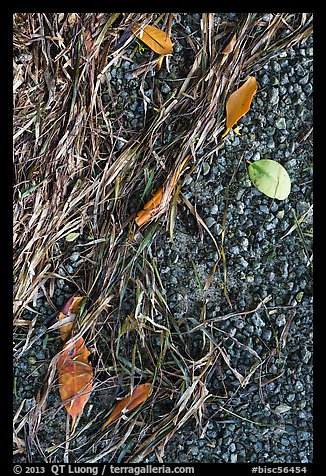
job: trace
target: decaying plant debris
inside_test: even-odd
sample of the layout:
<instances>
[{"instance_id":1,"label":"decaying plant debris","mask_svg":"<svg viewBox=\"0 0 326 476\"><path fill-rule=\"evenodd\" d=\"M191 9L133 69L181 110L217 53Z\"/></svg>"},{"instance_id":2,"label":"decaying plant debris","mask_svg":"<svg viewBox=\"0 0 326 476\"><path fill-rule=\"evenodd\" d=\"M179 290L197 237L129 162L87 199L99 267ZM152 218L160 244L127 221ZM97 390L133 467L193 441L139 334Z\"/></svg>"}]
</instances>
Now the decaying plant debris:
<instances>
[{"instance_id":1,"label":"decaying plant debris","mask_svg":"<svg viewBox=\"0 0 326 476\"><path fill-rule=\"evenodd\" d=\"M125 54L128 47L135 39L131 31L136 26L152 24L169 33L173 41L173 14L130 13L124 14L65 13L60 14L24 13L14 15L14 326L22 326L24 313L39 296L45 296L51 305L60 262L70 243L64 239L71 233L78 233L89 243L86 261L75 284L81 295L87 296L87 304L79 320L74 339L82 339L110 364L110 376L98 365L93 384L94 393L103 385L114 393L118 379L125 389L131 390L141 383L152 381L152 397L142 405L140 413L137 408L100 431L116 401L82 428L76 423L74 431L69 437L70 451L74 452L74 438L83 432L88 432L87 442L71 459L94 462L107 455L115 461L139 462L157 447L163 455L165 444L182 425L192 417L201 425L205 402L211 397L206 384L217 361L223 359L235 374L244 387L263 362L258 358L252 372L245 377L233 369L224 350L210 333L210 324L207 320L189 322L187 330L175 320L163 295L160 278L150 246L163 223L173 232L175 208L183 181L203 161L218 151L224 139L226 101L232 92L274 55L307 37L312 32L312 16L307 14L274 14L271 22L264 22L255 13L244 14L235 31L230 28L228 22L216 21L214 13L202 13L200 46L193 44L193 63L176 91L164 102L157 101L148 112L144 95L144 128L138 132L125 131L126 143L120 151L116 150L117 128L108 116L99 97L108 67ZM42 448L37 435L48 410L46 404L48 395L57 385L55 369L59 356L55 355L50 363L47 379L26 419L18 424L19 429L28 424L30 445L38 447L44 458L53 458L60 445L50 449ZM202 331L205 343L201 357L194 361L182 349L193 329ZM136 221L137 214L162 186L162 194L159 204L140 228ZM158 64L156 58L134 70L133 74L143 77ZM96 350L99 336L105 330L110 336L106 349ZM31 326L25 345L16 352L16 359L34 342L33 330ZM173 134L171 141L164 140L167 121ZM166 406L166 413L154 411L158 402ZM129 312L124 309L124 299L129 299ZM223 266L222 253L215 266ZM53 251L58 243L61 251L59 255ZM56 330L52 322L48 332ZM198 150L205 150L198 160ZM150 170L150 179L143 171ZM159 338L159 348L153 344ZM157 316L164 318L158 324Z\"/></svg>"}]
</instances>

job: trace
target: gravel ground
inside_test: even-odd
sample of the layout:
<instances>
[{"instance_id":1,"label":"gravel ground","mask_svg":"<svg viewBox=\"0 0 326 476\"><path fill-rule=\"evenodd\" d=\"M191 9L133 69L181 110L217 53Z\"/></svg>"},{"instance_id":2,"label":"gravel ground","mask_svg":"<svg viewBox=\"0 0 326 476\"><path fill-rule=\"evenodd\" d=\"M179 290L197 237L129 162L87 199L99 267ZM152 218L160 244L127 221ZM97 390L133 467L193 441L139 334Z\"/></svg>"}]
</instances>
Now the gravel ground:
<instances>
[{"instance_id":1,"label":"gravel ground","mask_svg":"<svg viewBox=\"0 0 326 476\"><path fill-rule=\"evenodd\" d=\"M232 307L233 317L214 320L214 335L229 357L232 368L245 377L259 359L260 367L246 387L241 388L234 372L225 365L212 372L208 387L212 396L207 403L201 428L194 423L183 426L165 446L164 462L216 462L305 463L312 462L312 274L308 260L312 253L312 143L313 39L312 35L306 42L278 55L255 74L259 87L250 111L239 121L240 135L230 133L222 148L200 167L186 183L182 190L220 243L226 198L226 187L230 184L224 247L227 267L227 288ZM167 234L162 233L155 246L158 265L169 305L176 319L199 316L204 304L204 297L199 283L204 283L216 259L216 250L207 232L202 235L193 217L184 205L179 204L172 246ZM38 299L34 306L37 313L26 312L25 319L36 320L35 342L31 349L23 353L15 368L15 410L25 398L22 414L28 411L45 375L50 358L59 350L58 339L47 333L46 321L54 312L43 299ZM138 78L130 79L130 62L123 60L108 71L107 83L118 99L109 108L129 130L141 127L144 109ZM275 159L286 168L292 180L292 192L285 201L273 201L254 188L248 178L245 161L263 159ZM174 82L185 71L193 59L186 54L183 33L189 34L198 28L200 14L180 14L179 30L170 64L170 74L164 68L160 73L162 100L173 92ZM62 263L61 278L57 278L54 303L59 308L75 291L65 279L77 272L82 259L82 249L77 242L68 261ZM228 315L231 311L223 293L223 270L221 266L216 272L206 298L206 317L210 319ZM65 430L64 410L59 410L57 419L40 432L39 438L51 445ZM201 334L194 335L189 353L193 358L200 352ZM86 419L95 412L101 398L95 398L84 415ZM306 214L300 226L303 236L295 228L287 235L295 223L293 209L298 219ZM144 90L150 98L152 77L148 75ZM58 395L51 392L48 405L59 403ZM226 411L221 411L220 404L227 398L231 399ZM157 456L154 452L143 462L158 462ZM116 143L117 150L123 146L125 137L120 136ZM225 14L231 22L237 20L236 14ZM15 461L24 461L24 455L16 454ZM263 302L257 312L250 312ZM109 100L103 93L102 103ZM35 461L43 459L35 454ZM22 339L27 333L22 329Z\"/></svg>"}]
</instances>

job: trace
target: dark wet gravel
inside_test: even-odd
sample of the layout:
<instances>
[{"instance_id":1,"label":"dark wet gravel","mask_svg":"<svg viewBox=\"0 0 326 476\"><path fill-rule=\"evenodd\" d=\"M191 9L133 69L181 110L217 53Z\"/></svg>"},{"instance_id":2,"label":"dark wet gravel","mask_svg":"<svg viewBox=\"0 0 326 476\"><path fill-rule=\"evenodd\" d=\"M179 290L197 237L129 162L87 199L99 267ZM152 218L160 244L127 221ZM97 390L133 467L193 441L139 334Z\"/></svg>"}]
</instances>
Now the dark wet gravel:
<instances>
[{"instance_id":1,"label":"dark wet gravel","mask_svg":"<svg viewBox=\"0 0 326 476\"><path fill-rule=\"evenodd\" d=\"M312 135L308 135L312 126L313 56L313 37L274 58L255 75L259 86L250 111L240 121L240 136L230 133L223 147L188 180L182 190L217 239L221 238L226 188L235 172L234 180L230 186L224 247L226 255L228 293L235 313L253 309L268 295L271 299L255 313L238 316L219 322L214 331L226 350L234 368L245 376L255 360L245 345L257 353L264 363L246 387L239 389L239 382L226 366L212 374L207 388L214 397L205 407L205 416L201 430L192 423L179 430L165 448L164 462L248 462L307 463L312 461L312 286L311 267L308 262L311 255L312 211ZM210 238L205 233L202 241L195 221L184 205L180 203L174 231L174 244L167 246L169 235L162 235L156 244L157 261L169 304L176 318L192 315L196 317L204 302L194 271L193 262L202 281L206 279L216 259L216 251ZM39 313L34 337L38 337L31 349L24 353L15 366L15 408L26 398L24 412L28 411L46 372L46 366L58 345L56 337L48 335L45 323L55 311L39 298L34 307ZM108 71L107 79L118 100L109 109L122 112L121 119L129 129L137 128L144 114L143 101L138 89L138 80L130 79L130 62L123 61ZM274 202L254 188L248 178L246 160L275 159L287 169L292 182L292 191L287 200ZM216 270L207 298L207 319L229 314L230 310L223 294L223 267ZM77 272L82 261L77 244L69 260L63 264L56 285L54 303L59 309L74 291L63 278ZM162 71L162 97L166 97L173 88L172 78L187 69L189 59L184 55L182 35L176 39L174 61L170 64L171 76ZM181 15L179 29L188 33L198 28L199 14ZM60 428L57 418L42 436L53 441L64 431L65 418ZM295 223L293 209L298 219L308 211L301 225L305 243L296 229L284 236ZM222 381L233 401L226 407L231 413L219 409L224 397ZM152 95L150 74L145 85L145 94ZM283 348L282 337L289 324L289 332ZM124 145L122 136L114 145L118 149ZM156 454L146 457L147 462L157 461ZM26 312L26 319L35 319L35 314ZM51 394L49 404L58 397ZM103 92L102 103L109 99ZM199 343L193 342L194 353Z\"/></svg>"}]
</instances>

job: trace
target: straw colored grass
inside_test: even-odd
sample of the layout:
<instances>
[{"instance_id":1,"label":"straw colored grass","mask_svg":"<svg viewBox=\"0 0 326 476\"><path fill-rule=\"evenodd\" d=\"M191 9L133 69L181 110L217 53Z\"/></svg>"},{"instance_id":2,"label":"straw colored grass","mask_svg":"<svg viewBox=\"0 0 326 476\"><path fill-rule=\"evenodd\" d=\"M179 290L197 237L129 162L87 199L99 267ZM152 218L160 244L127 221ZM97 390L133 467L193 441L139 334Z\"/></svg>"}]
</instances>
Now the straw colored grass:
<instances>
[{"instance_id":1,"label":"straw colored grass","mask_svg":"<svg viewBox=\"0 0 326 476\"><path fill-rule=\"evenodd\" d=\"M217 14L203 13L200 27L201 47L192 44L193 62L187 74L171 97L155 108L144 99L146 115L143 127L137 132L125 128L115 113L106 109L100 98L106 79L106 73L126 52L134 40L131 30L135 25L155 24L173 34L174 14L122 13L23 13L14 15L14 166L14 325L17 330L26 310L36 313L31 304L42 296L52 305L58 268L72 248L64 237L76 231L87 245L86 258L77 278L68 278L87 298L87 305L81 319L77 336L84 335L95 350L107 373L98 366L98 376L107 375L107 380L95 377L94 388L95 394L106 383L109 392L113 391L118 375L126 393L139 382L147 379L153 382L154 392L138 416L138 409L102 433L99 429L108 413L108 408L68 437L71 447L76 436L88 432L87 444L76 450L80 461L99 461L106 454L114 461L138 462L160 445L158 455L163 458L165 443L190 419L195 418L201 424L207 399L211 398L207 386L211 373L219 361L228 359L207 322L188 322L189 333L196 329L205 341L202 356L196 361L184 352L189 334L174 319L164 294L152 247L156 235L166 223L173 237L174 204L183 197L180 192L183 182L201 162L220 150L225 123L225 103L227 98L245 79L282 50L306 38L312 32L312 15L275 13L271 22L263 22L259 14L244 14L236 26L216 18ZM52 412L45 407L49 393L56 385L55 366L57 355L50 362L46 382L29 416L31 444L37 446L46 460L58 451L63 441L46 450L37 437L38 432ZM135 215L160 186L164 186L162 200L149 222L139 229L135 222ZM133 72L140 81L140 92L147 73L157 65L153 58ZM235 48L225 61L223 51L236 32ZM119 136L126 143L120 151L115 147ZM33 345L33 331L23 351ZM166 125L172 132L172 139L167 142ZM16 430L15 436L20 452L22 443ZM156 412L156 404L167 412ZM16 358L22 356L22 349L17 349Z\"/></svg>"}]
</instances>

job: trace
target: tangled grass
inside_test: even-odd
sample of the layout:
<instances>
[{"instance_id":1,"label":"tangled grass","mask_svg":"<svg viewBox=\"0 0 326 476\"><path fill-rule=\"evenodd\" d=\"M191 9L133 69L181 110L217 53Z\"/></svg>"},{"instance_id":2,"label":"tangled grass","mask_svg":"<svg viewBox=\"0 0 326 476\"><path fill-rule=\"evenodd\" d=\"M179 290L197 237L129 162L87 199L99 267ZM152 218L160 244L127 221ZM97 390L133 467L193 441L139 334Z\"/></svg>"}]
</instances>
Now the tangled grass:
<instances>
[{"instance_id":1,"label":"tangled grass","mask_svg":"<svg viewBox=\"0 0 326 476\"><path fill-rule=\"evenodd\" d=\"M112 423L103 433L99 429L107 414L108 408L51 448L44 449L36 435L51 411L46 406L48 395L56 384L55 366L58 355L52 358L44 387L37 397L33 408L16 428L16 434L27 423L30 446L35 445L46 460L50 460L62 445L66 445L65 458L91 462L100 461L104 456L113 461L139 462L156 448L162 460L165 443L192 417L201 425L206 401L213 398L206 386L218 361L228 357L213 336L210 320L176 322L165 298L153 248L156 235L165 224L172 238L177 201L182 199L196 217L199 226L206 228L198 214L181 192L182 185L201 162L217 152L223 143L222 134L225 128L225 101L247 76L253 74L275 55L304 39L312 32L312 15L276 13L268 23L255 13L243 14L236 28L213 13L202 13L199 45L187 38L193 52L192 64L179 86L165 102L160 100L159 83L154 81L154 97L158 98L148 114L148 100L142 89L147 73L157 66L155 57L133 70L133 75L141 78L141 90L144 100L144 127L139 131L127 130L118 119L112 119L100 98L108 69L126 54L127 47L135 40L130 30L136 25L154 24L172 35L175 14L129 13L20 13L14 15L14 258L14 331L25 325L24 314L26 310L37 313L30 304L42 296L55 309L52 301L59 267L70 249L65 237L73 232L79 233L86 247L85 260L77 277L69 278L80 294L87 296L87 305L80 318L76 330L93 348L99 360L95 370L94 393L105 386L112 394L111 409L115 400L117 383L128 391L141 381L151 381L154 389L151 399L118 423ZM163 199L149 222L138 229L134 216L159 187L163 185ZM196 361L187 354L187 341L194 331L201 332L204 342L202 353ZM15 350L16 360L31 346L35 340L33 322L23 345ZM83 448L68 449L70 444L85 431L89 436ZM223 263L223 248L211 234L219 254L212 272ZM223 51L236 32L236 41L233 51L224 61ZM114 146L121 137L125 144L119 152ZM242 387L252 378L253 372L240 380ZM257 356L256 371L263 361ZM167 411L155 411L158 404ZM167 129L172 132L172 139L168 140ZM199 149L205 152L198 157Z\"/></svg>"}]
</instances>

